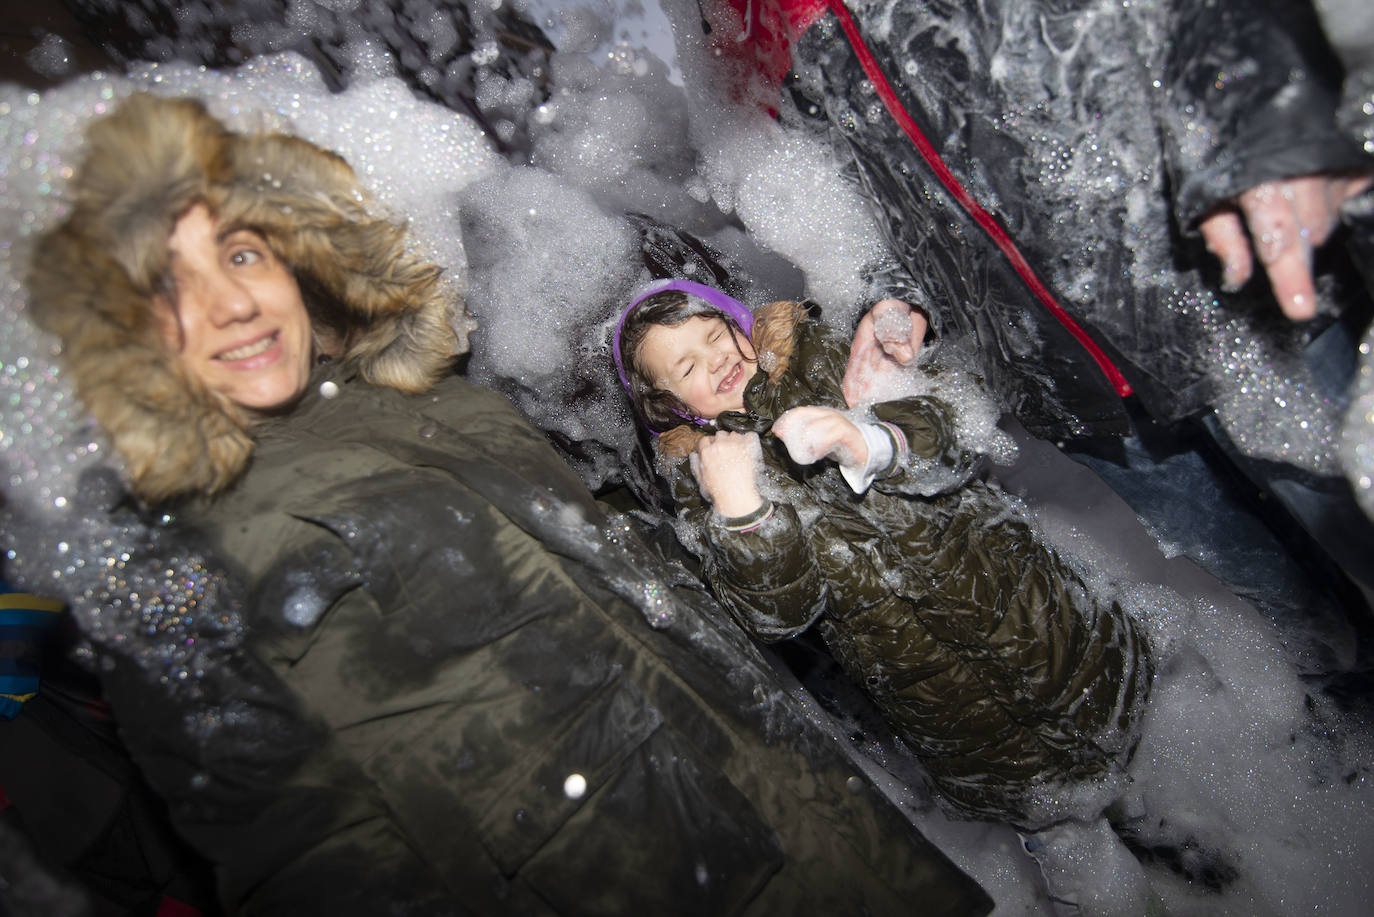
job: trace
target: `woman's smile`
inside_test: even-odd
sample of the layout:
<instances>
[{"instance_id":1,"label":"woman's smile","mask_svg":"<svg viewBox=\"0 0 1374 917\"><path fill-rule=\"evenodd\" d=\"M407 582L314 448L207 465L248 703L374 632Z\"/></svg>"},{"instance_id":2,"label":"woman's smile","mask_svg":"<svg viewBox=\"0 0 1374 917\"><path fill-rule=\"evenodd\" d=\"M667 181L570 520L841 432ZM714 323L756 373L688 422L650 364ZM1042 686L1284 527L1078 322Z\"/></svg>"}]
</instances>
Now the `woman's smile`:
<instances>
[{"instance_id":1,"label":"woman's smile","mask_svg":"<svg viewBox=\"0 0 1374 917\"><path fill-rule=\"evenodd\" d=\"M264 354L279 343L280 337L280 331L273 331L251 342L220 353L214 358L222 362L242 364L231 368L253 369L269 363L280 355L279 351L273 354L269 354L266 359L256 361L250 364L246 361Z\"/></svg>"}]
</instances>

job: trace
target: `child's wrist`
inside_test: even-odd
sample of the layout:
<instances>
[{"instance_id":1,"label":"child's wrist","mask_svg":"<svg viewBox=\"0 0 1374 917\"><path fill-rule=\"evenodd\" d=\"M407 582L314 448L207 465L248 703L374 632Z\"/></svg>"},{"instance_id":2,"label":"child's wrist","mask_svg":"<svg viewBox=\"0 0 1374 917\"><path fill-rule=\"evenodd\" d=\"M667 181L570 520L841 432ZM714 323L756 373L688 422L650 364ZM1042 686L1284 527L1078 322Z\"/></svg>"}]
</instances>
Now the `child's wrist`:
<instances>
[{"instance_id":1,"label":"child's wrist","mask_svg":"<svg viewBox=\"0 0 1374 917\"><path fill-rule=\"evenodd\" d=\"M842 476L855 493L864 493L879 473L890 470L897 447L888 424L862 424L856 425L864 445L863 452L864 462L842 463L840 469Z\"/></svg>"},{"instance_id":2,"label":"child's wrist","mask_svg":"<svg viewBox=\"0 0 1374 917\"><path fill-rule=\"evenodd\" d=\"M722 516L721 525L728 531L738 534L754 530L763 525L774 514L774 506L771 501L763 500L760 506L748 514L732 517Z\"/></svg>"},{"instance_id":3,"label":"child's wrist","mask_svg":"<svg viewBox=\"0 0 1374 917\"><path fill-rule=\"evenodd\" d=\"M722 497L714 502L715 509L721 516L727 519L740 518L753 514L761 508L765 502L761 495L756 492L752 494L734 494Z\"/></svg>"}]
</instances>

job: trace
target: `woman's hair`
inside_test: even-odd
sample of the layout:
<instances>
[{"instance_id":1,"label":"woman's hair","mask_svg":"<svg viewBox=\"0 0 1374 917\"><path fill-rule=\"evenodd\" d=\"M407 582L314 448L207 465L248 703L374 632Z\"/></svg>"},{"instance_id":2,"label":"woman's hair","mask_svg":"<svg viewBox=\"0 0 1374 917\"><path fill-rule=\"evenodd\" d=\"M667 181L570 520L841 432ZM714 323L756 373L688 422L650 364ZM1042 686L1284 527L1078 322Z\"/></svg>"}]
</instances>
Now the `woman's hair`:
<instances>
[{"instance_id":1,"label":"woman's hair","mask_svg":"<svg viewBox=\"0 0 1374 917\"><path fill-rule=\"evenodd\" d=\"M365 330L365 326L341 304L338 297L310 271L283 261L297 283L312 328L312 344L317 358L323 354L334 357L347 353L351 345Z\"/></svg>"},{"instance_id":2,"label":"woman's hair","mask_svg":"<svg viewBox=\"0 0 1374 917\"><path fill-rule=\"evenodd\" d=\"M738 342L738 337L742 332L734 318L713 305L679 290L666 290L647 297L638 303L625 318L620 331L619 345L625 371L627 391L636 413L651 431L662 432L685 422L703 426L709 422L695 415L675 394L659 387L642 363L641 349L648 332L655 326L677 326L694 317L720 318L724 323L741 356L748 360Z\"/></svg>"}]
</instances>

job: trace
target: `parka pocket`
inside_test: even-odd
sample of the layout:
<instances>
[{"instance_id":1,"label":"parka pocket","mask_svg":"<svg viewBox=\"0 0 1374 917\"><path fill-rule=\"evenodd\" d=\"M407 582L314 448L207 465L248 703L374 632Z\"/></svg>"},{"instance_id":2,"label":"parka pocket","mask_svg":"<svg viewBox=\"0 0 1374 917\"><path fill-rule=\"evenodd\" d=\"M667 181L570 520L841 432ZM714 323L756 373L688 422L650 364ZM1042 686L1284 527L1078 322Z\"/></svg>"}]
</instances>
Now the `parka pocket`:
<instances>
[{"instance_id":1,"label":"parka pocket","mask_svg":"<svg viewBox=\"0 0 1374 917\"><path fill-rule=\"evenodd\" d=\"M572 724L539 750L543 753L525 772L514 776L501 797L481 818L479 830L486 845L504 873L512 876L614 772L618 765L660 725L661 719L657 711L647 705L637 692L617 675L587 700Z\"/></svg>"},{"instance_id":2,"label":"parka pocket","mask_svg":"<svg viewBox=\"0 0 1374 917\"><path fill-rule=\"evenodd\" d=\"M723 774L703 760L628 683L617 683L563 735L482 819L481 832L485 844L508 877L517 875L562 915L631 914L729 915L741 911L783 862L779 842L748 800Z\"/></svg>"}]
</instances>

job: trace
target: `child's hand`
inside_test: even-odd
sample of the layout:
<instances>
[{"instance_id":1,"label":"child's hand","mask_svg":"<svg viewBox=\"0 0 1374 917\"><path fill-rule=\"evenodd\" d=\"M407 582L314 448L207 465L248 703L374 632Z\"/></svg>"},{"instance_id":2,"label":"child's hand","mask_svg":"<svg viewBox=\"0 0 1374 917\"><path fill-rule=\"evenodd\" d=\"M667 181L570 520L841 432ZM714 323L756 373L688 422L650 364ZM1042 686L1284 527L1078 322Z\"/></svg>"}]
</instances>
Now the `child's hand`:
<instances>
[{"instance_id":1,"label":"child's hand","mask_svg":"<svg viewBox=\"0 0 1374 917\"><path fill-rule=\"evenodd\" d=\"M863 467L868 461L868 447L859 428L841 413L832 409L818 406L802 406L790 410L781 415L772 427L773 432L785 445L791 458L800 465L809 465L827 457L843 465Z\"/></svg>"},{"instance_id":2,"label":"child's hand","mask_svg":"<svg viewBox=\"0 0 1374 917\"><path fill-rule=\"evenodd\" d=\"M759 436L755 433L720 432L715 435L703 437L689 460L691 470L703 493L722 517L733 518L745 516L760 508L764 501L758 490L756 473L763 460Z\"/></svg>"},{"instance_id":3,"label":"child's hand","mask_svg":"<svg viewBox=\"0 0 1374 917\"><path fill-rule=\"evenodd\" d=\"M841 389L850 407L881 396L882 383L900 368L914 361L921 347L927 328L927 320L922 313L901 300L887 299L875 304L860 322L853 341Z\"/></svg>"}]
</instances>

